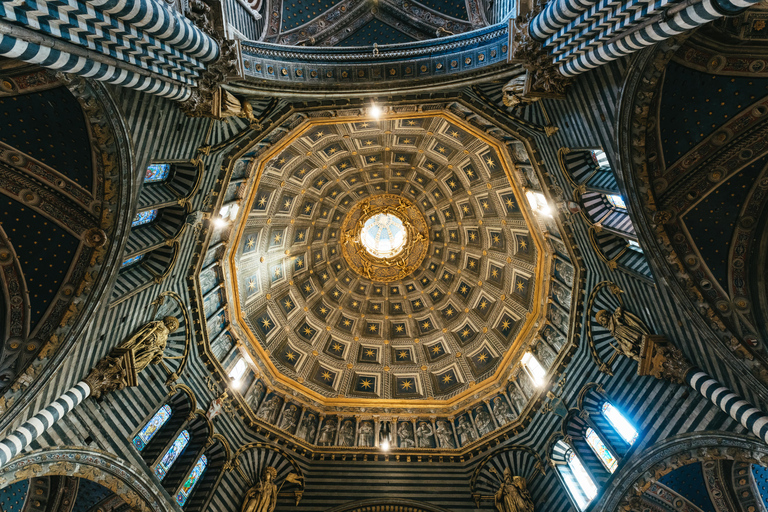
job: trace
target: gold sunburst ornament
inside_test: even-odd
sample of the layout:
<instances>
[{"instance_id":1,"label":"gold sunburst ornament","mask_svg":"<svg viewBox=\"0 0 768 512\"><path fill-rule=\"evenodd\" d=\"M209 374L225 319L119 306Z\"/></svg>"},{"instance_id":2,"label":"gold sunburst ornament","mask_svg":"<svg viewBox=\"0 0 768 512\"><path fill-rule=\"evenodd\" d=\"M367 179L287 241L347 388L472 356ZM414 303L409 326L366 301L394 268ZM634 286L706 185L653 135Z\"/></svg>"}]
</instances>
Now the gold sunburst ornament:
<instances>
[{"instance_id":1,"label":"gold sunburst ornament","mask_svg":"<svg viewBox=\"0 0 768 512\"><path fill-rule=\"evenodd\" d=\"M379 282L390 282L402 279L411 274L420 265L427 253L429 245L429 234L427 222L419 209L409 200L401 196L389 194L383 194L364 199L353 206L342 223L341 236L342 255L353 270L364 277Z\"/></svg>"}]
</instances>

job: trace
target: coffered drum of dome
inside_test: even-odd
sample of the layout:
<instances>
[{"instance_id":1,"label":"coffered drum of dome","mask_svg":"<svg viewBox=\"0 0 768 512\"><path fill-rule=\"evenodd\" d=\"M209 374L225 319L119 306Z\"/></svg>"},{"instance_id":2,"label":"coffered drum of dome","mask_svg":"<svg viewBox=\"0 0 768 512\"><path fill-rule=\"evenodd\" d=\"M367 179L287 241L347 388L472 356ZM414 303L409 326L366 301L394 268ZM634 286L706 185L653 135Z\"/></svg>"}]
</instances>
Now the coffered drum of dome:
<instances>
[{"instance_id":1,"label":"coffered drum of dome","mask_svg":"<svg viewBox=\"0 0 768 512\"><path fill-rule=\"evenodd\" d=\"M521 192L509 176L513 176L504 147L447 113L376 119L308 120L273 153L257 164L256 181L249 192L242 224L236 228L231 270L240 307L234 314L274 381L321 403L336 405L357 404L376 398L378 404L421 406L448 404L497 381L522 355L521 347L533 336L533 326L543 314L542 268L549 262L538 226L530 224L531 215ZM402 244L391 252L391 244Z\"/></svg>"}]
</instances>

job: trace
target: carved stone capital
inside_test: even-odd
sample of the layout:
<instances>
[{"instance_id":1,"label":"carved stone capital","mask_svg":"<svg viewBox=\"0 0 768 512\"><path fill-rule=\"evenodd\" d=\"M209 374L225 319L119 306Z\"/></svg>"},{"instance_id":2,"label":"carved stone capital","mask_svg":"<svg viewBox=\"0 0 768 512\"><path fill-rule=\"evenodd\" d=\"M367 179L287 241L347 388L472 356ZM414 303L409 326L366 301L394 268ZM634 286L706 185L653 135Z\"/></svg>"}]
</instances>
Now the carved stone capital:
<instances>
[{"instance_id":1,"label":"carved stone capital","mask_svg":"<svg viewBox=\"0 0 768 512\"><path fill-rule=\"evenodd\" d=\"M84 379L91 390L91 396L97 399L110 392L122 389L125 387L136 386L138 375L135 368L135 362L134 351L131 349L124 349L119 347L112 350L109 355L100 360Z\"/></svg>"},{"instance_id":2,"label":"carved stone capital","mask_svg":"<svg viewBox=\"0 0 768 512\"><path fill-rule=\"evenodd\" d=\"M525 102L530 102L542 98L563 98L572 80L560 74L557 66L552 63L552 58L544 47L530 36L528 28L534 16L534 12L515 19L512 23L510 33L510 50L508 62L521 64L526 71L525 80L522 87L522 91L515 95Z\"/></svg>"},{"instance_id":3,"label":"carved stone capital","mask_svg":"<svg viewBox=\"0 0 768 512\"><path fill-rule=\"evenodd\" d=\"M650 375L661 380L666 380L679 384L685 384L685 376L694 365L686 358L680 350L669 342L664 336L656 335L647 335L643 337L638 367L638 375Z\"/></svg>"}]
</instances>

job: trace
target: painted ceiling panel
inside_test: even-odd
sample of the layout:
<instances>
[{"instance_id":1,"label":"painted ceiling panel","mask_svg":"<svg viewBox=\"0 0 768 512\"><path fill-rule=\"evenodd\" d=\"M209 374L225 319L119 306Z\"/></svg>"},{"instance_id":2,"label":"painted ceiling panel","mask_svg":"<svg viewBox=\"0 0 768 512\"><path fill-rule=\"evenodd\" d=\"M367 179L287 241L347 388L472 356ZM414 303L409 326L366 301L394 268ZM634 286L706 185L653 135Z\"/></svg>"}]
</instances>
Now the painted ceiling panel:
<instances>
[{"instance_id":1,"label":"painted ceiling panel","mask_svg":"<svg viewBox=\"0 0 768 512\"><path fill-rule=\"evenodd\" d=\"M659 479L659 482L665 485L693 503L704 512L716 512L709 496L700 463L694 463L679 468Z\"/></svg>"},{"instance_id":2,"label":"painted ceiling panel","mask_svg":"<svg viewBox=\"0 0 768 512\"><path fill-rule=\"evenodd\" d=\"M35 326L53 300L64 280L71 263L75 256L79 243L77 238L30 208L6 196L0 196L0 224L8 237L19 260L29 293L31 306L31 328Z\"/></svg>"},{"instance_id":3,"label":"painted ceiling panel","mask_svg":"<svg viewBox=\"0 0 768 512\"><path fill-rule=\"evenodd\" d=\"M0 489L0 509L4 512L20 512L23 507L29 487L29 480L22 480L6 487Z\"/></svg>"},{"instance_id":4,"label":"painted ceiling panel","mask_svg":"<svg viewBox=\"0 0 768 512\"><path fill-rule=\"evenodd\" d=\"M0 98L0 121L7 129L0 130L0 140L26 154L54 168L88 190L92 190L93 178L92 153L86 125L81 108L76 98L64 87L59 87L42 92Z\"/></svg>"},{"instance_id":5,"label":"painted ceiling panel","mask_svg":"<svg viewBox=\"0 0 768 512\"><path fill-rule=\"evenodd\" d=\"M467 9L464 0L422 0L413 3L419 3L429 8L446 15L463 20L468 20Z\"/></svg>"},{"instance_id":6,"label":"painted ceiling panel","mask_svg":"<svg viewBox=\"0 0 768 512\"><path fill-rule=\"evenodd\" d=\"M371 46L375 43L380 45L404 43L415 41L413 38L375 18L370 21L358 29L349 37L341 41L337 46Z\"/></svg>"},{"instance_id":7,"label":"painted ceiling panel","mask_svg":"<svg viewBox=\"0 0 768 512\"><path fill-rule=\"evenodd\" d=\"M757 178L768 163L768 155L766 155L727 180L692 208L683 219L697 248L709 268L725 291L729 290L728 279L728 266L729 250L738 218L745 201Z\"/></svg>"},{"instance_id":8,"label":"painted ceiling panel","mask_svg":"<svg viewBox=\"0 0 768 512\"><path fill-rule=\"evenodd\" d=\"M282 31L290 30L300 26L314 19L329 9L341 0L286 0L283 2L282 19Z\"/></svg>"},{"instance_id":9,"label":"painted ceiling panel","mask_svg":"<svg viewBox=\"0 0 768 512\"><path fill-rule=\"evenodd\" d=\"M670 166L721 125L728 121L736 114L768 94L768 79L762 79L713 75L705 73L671 62L666 72L661 101L660 112L661 141L664 152L665 164Z\"/></svg>"},{"instance_id":10,"label":"painted ceiling panel","mask_svg":"<svg viewBox=\"0 0 768 512\"><path fill-rule=\"evenodd\" d=\"M764 506L768 510L768 468L752 464L752 473L761 499Z\"/></svg>"},{"instance_id":11,"label":"painted ceiling panel","mask_svg":"<svg viewBox=\"0 0 768 512\"><path fill-rule=\"evenodd\" d=\"M113 492L103 486L90 480L84 479L80 479L78 492L75 504L71 512L85 512L91 509L93 506L107 498Z\"/></svg>"}]
</instances>

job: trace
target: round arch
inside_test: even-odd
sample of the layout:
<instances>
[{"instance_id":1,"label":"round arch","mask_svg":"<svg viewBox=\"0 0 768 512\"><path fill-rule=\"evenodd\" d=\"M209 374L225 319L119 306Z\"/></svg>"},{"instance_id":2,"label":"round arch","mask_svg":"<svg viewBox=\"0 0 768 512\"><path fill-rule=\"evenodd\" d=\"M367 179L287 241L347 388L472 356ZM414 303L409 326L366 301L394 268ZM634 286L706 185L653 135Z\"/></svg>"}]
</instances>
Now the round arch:
<instances>
[{"instance_id":1,"label":"round arch","mask_svg":"<svg viewBox=\"0 0 768 512\"><path fill-rule=\"evenodd\" d=\"M696 462L707 460L730 460L765 466L768 465L768 446L757 439L738 434L721 432L692 432L672 437L656 444L631 457L614 477L612 482L605 490L599 506L595 508L595 512L611 512L619 510L629 510L630 503L646 491L658 479L680 467Z\"/></svg>"},{"instance_id":2,"label":"round arch","mask_svg":"<svg viewBox=\"0 0 768 512\"><path fill-rule=\"evenodd\" d=\"M43 449L19 456L0 470L0 488L19 481L41 476L60 475L72 476L93 481L111 490L134 510L144 512L173 512L174 508L147 477L124 461L108 453L81 447L65 447L60 447Z\"/></svg>"},{"instance_id":3,"label":"round arch","mask_svg":"<svg viewBox=\"0 0 768 512\"><path fill-rule=\"evenodd\" d=\"M452 512L447 509L427 503L404 499L367 499L348 503L326 510L326 512Z\"/></svg>"}]
</instances>

